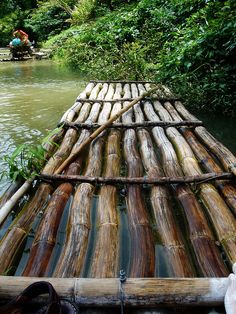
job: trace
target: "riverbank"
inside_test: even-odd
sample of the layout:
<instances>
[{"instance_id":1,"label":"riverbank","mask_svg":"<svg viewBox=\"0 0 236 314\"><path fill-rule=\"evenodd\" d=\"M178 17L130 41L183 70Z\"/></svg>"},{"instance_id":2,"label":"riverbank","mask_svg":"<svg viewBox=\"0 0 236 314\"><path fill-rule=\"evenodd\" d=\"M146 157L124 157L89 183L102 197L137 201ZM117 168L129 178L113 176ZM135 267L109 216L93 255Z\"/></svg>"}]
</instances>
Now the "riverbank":
<instances>
[{"instance_id":1,"label":"riverbank","mask_svg":"<svg viewBox=\"0 0 236 314\"><path fill-rule=\"evenodd\" d=\"M54 48L54 57L67 65L89 74L98 79L145 79L154 80L173 88L177 94L181 95L192 108L196 108L210 112L216 112L229 115L236 115L235 90L235 42L233 21L236 17L236 6L232 1L221 2L217 1L184 1L142 0L140 1L131 1L127 4L122 5L115 0L112 10L107 8L100 12L100 16L91 13L87 19L83 20L88 9L81 15L75 16L72 27L49 39L46 44Z\"/></svg>"}]
</instances>

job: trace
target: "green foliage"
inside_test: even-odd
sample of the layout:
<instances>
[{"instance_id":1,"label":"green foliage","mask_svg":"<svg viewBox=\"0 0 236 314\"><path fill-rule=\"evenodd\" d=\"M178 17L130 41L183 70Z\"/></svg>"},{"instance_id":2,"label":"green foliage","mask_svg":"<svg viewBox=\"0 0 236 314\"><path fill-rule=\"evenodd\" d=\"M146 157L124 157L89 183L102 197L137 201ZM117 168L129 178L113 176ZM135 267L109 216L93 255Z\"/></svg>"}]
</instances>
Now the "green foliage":
<instances>
[{"instance_id":1,"label":"green foliage","mask_svg":"<svg viewBox=\"0 0 236 314\"><path fill-rule=\"evenodd\" d=\"M196 106L210 110L215 110L231 113L235 110L235 93L236 63L235 65L236 40L234 34L236 30L236 7L235 2L231 1L219 2L221 1L198 1L198 7L193 7L191 14L186 9L186 2L182 13L180 4L188 1L179 1L175 11L181 16L186 15L185 20L173 31L169 40L163 42L163 48L159 57L159 68L160 78L173 86L179 92L190 100Z\"/></svg>"},{"instance_id":2,"label":"green foliage","mask_svg":"<svg viewBox=\"0 0 236 314\"><path fill-rule=\"evenodd\" d=\"M46 160L45 157L46 151L43 144L49 143L57 146L58 145L50 140L51 136L59 132L62 127L57 128L51 132L42 140L41 144L34 146L27 144L23 144L17 147L14 151L11 156L7 156L3 159L8 165L9 170L8 174L10 178L14 181L31 178L39 174Z\"/></svg>"},{"instance_id":3,"label":"green foliage","mask_svg":"<svg viewBox=\"0 0 236 314\"><path fill-rule=\"evenodd\" d=\"M192 105L200 108L236 114L235 95L236 64L235 60L236 46L236 0L133 0L128 1L114 0L43 0L25 24L37 35L39 40L49 39L45 45L54 49L54 58L95 78L112 79L155 79L172 87L174 91L181 95ZM16 2L15 0L10 0L3 9L5 22L2 31L2 40L6 40L7 35L19 24L15 13L10 13ZM33 0L19 1L32 4ZM68 18L72 25L69 29Z\"/></svg>"},{"instance_id":4,"label":"green foliage","mask_svg":"<svg viewBox=\"0 0 236 314\"><path fill-rule=\"evenodd\" d=\"M27 18L30 13L30 10L36 7L37 1L38 0L21 0L23 1L15 0L9 0L7 1L2 1L0 4L0 35L1 33L0 40L0 46L5 46L9 43L12 38L12 34L14 30L18 28L22 28L27 31L28 31L27 27L25 27L25 23L24 22Z\"/></svg>"},{"instance_id":5,"label":"green foliage","mask_svg":"<svg viewBox=\"0 0 236 314\"><path fill-rule=\"evenodd\" d=\"M71 23L77 25L87 22L90 18L94 17L95 13L96 4L96 0L79 0L77 5L74 8L71 15Z\"/></svg>"},{"instance_id":6,"label":"green foliage","mask_svg":"<svg viewBox=\"0 0 236 314\"><path fill-rule=\"evenodd\" d=\"M13 12L6 15L2 18L0 20L0 35L1 33L0 40L0 46L4 46L8 45L13 35L13 31L18 28L21 28L24 20L27 15L30 12L26 11L22 11L18 8L13 11Z\"/></svg>"},{"instance_id":7,"label":"green foliage","mask_svg":"<svg viewBox=\"0 0 236 314\"><path fill-rule=\"evenodd\" d=\"M68 37L69 31L60 35L50 42L55 48L55 58L62 60L69 65L89 74L94 77L114 79L155 79L172 87L190 103L195 106L209 110L222 111L229 113L236 113L235 104L235 79L236 67L235 58L236 42L235 38L236 24L236 3L232 0L225 1L207 0L140 0L119 7L119 1L98 1L99 4L115 7L116 11L106 11L105 16L73 29Z\"/></svg>"},{"instance_id":8,"label":"green foliage","mask_svg":"<svg viewBox=\"0 0 236 314\"><path fill-rule=\"evenodd\" d=\"M68 23L65 21L69 18L69 14L67 13L61 8L50 3L46 2L40 5L36 10L34 10L30 16L25 22L26 27L30 29L34 35L34 39L38 41L42 41L48 39L49 37L57 34L68 27Z\"/></svg>"}]
</instances>

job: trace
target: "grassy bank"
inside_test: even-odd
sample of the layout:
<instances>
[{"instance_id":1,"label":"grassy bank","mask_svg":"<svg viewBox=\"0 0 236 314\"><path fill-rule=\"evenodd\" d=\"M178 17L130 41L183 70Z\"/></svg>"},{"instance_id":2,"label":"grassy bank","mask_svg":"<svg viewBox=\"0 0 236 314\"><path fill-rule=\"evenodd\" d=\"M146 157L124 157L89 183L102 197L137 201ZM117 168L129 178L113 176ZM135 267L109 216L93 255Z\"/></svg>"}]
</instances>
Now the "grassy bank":
<instances>
[{"instance_id":1,"label":"grassy bank","mask_svg":"<svg viewBox=\"0 0 236 314\"><path fill-rule=\"evenodd\" d=\"M187 100L190 105L210 111L217 111L236 115L235 96L235 82L236 64L235 60L236 44L235 34L236 26L236 1L192 0L141 0L115 7L112 11L107 8L103 10L100 17L84 18L82 24L78 26L73 26L48 40L45 45L54 48L54 58L80 71L93 76L94 78L111 79L153 79L166 84Z\"/></svg>"}]
</instances>

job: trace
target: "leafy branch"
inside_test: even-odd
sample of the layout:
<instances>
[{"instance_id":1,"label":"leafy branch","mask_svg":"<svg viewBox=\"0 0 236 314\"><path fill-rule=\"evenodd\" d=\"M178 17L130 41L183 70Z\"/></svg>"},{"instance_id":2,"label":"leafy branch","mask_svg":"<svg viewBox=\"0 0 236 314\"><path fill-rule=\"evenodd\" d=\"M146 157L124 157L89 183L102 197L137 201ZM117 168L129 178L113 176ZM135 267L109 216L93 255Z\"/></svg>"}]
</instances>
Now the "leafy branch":
<instances>
[{"instance_id":1,"label":"leafy branch","mask_svg":"<svg viewBox=\"0 0 236 314\"><path fill-rule=\"evenodd\" d=\"M35 176L39 175L41 170L45 163L47 159L46 160L47 151L44 144L49 144L58 147L58 144L52 141L52 136L59 132L63 126L57 128L52 131L42 140L41 144L34 146L27 144L23 144L17 147L14 151L11 156L6 156L2 159L8 164L8 176L14 181L22 180L22 179L26 180L34 177Z\"/></svg>"}]
</instances>

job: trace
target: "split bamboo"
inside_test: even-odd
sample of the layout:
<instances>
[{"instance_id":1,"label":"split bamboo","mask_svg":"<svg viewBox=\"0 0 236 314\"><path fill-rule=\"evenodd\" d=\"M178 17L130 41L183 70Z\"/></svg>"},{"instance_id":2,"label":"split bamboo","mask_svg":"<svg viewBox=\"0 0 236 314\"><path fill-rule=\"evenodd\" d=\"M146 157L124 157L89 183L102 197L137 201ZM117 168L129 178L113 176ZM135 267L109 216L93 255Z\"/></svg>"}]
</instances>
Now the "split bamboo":
<instances>
[{"instance_id":1,"label":"split bamboo","mask_svg":"<svg viewBox=\"0 0 236 314\"><path fill-rule=\"evenodd\" d=\"M128 307L141 308L157 308L164 305L175 309L178 305L183 306L222 306L228 285L228 278L181 278L175 279L171 278L167 279L147 278L129 278L123 286L124 294L124 304ZM115 278L96 279L76 278L45 278L45 280L50 282L54 287L60 296L69 300L74 300L82 307L120 307L120 299L119 280ZM28 286L32 283L38 281L38 277L20 277L0 276L0 298L3 300L8 300L18 295Z\"/></svg>"},{"instance_id":2,"label":"split bamboo","mask_svg":"<svg viewBox=\"0 0 236 314\"><path fill-rule=\"evenodd\" d=\"M63 253L60 257L57 263L57 267L52 275L56 277L68 277L81 276L87 250L90 227L90 213L92 205L94 188L93 184L88 184L84 183L79 185L76 189L73 202L71 207L67 225L66 240L63 249ZM102 155L102 150L105 138L101 137L92 143L91 142L85 174L88 176L96 175L100 174L102 163L100 156ZM98 122L103 123L109 118L111 107L107 106L102 108ZM99 97L105 97L108 90L108 84L104 84L99 93ZM101 104L97 103L97 114L90 119L91 123L96 121L100 110ZM86 138L91 133L87 130L83 130L90 133L86 133ZM81 144L78 140L77 146ZM93 111L96 105L94 103Z\"/></svg>"},{"instance_id":3,"label":"split bamboo","mask_svg":"<svg viewBox=\"0 0 236 314\"><path fill-rule=\"evenodd\" d=\"M199 163L206 171L210 172L221 173L222 169L216 161L205 148L197 139L193 132L187 128L183 127L180 130L183 135L193 151ZM228 181L221 181L215 180L215 184L218 189L222 194L228 206L231 208L236 216L236 187ZM173 106L169 103L164 103L165 107L167 108L171 115L173 119L177 122L182 121L181 117Z\"/></svg>"},{"instance_id":4,"label":"split bamboo","mask_svg":"<svg viewBox=\"0 0 236 314\"><path fill-rule=\"evenodd\" d=\"M129 186L127 188L127 195L126 199L127 205L127 211L130 233L131 248L130 259L131 259L130 264L129 277L150 277L154 276L155 266L154 239L149 223L147 211L142 194L142 189L138 186ZM125 130L123 142L123 151L128 170L128 176L142 176L143 174L142 164L139 153L137 149L137 138L134 129ZM123 123L128 123L132 122L133 111L131 107L122 117ZM130 97L130 88L128 83L124 87L125 94L124 97ZM128 103L124 103L124 107L128 106ZM131 96L136 97L136 94ZM135 92L133 88L133 94Z\"/></svg>"},{"instance_id":5,"label":"split bamboo","mask_svg":"<svg viewBox=\"0 0 236 314\"><path fill-rule=\"evenodd\" d=\"M235 219L223 200L218 193L214 187L214 186L208 183L203 183L198 186L199 190L200 188L199 196L202 201L207 209L209 217L210 217L217 235L218 239L222 245L231 265L236 261L236 256L234 252L236 252L236 226ZM176 150L180 164L181 164L183 171L186 175L198 175L202 173L202 172L192 151L190 147L182 135L176 129L171 127L166 130L167 135L173 144ZM162 112L165 112L166 119L172 119L170 114L163 107Z\"/></svg>"},{"instance_id":6,"label":"split bamboo","mask_svg":"<svg viewBox=\"0 0 236 314\"><path fill-rule=\"evenodd\" d=\"M157 231L162 244L164 247L166 254L168 274L171 277L194 277L194 271L191 265L191 261L185 249L183 239L177 224L175 222L175 218L172 213L173 208L172 207L170 197L169 198L170 193L169 188L157 186L153 188L152 186L150 199L155 218L155 223L157 227ZM140 128L137 132L140 144L140 148L142 159L148 178L158 178L163 176L163 172L156 156L151 138L148 131ZM135 105L134 110L136 122L141 122L145 119L142 111L140 105ZM140 93L142 91L143 85L139 86Z\"/></svg>"},{"instance_id":7,"label":"split bamboo","mask_svg":"<svg viewBox=\"0 0 236 314\"><path fill-rule=\"evenodd\" d=\"M184 211L188 224L188 234L193 251L195 254L195 259L199 273L211 277L218 277L227 274L227 272L211 234L205 218L202 212L202 209L195 196L187 185L177 185L172 187L173 192L180 203ZM165 174L169 176L183 175L183 173L174 149L172 145L166 136L163 129L159 127L155 127L152 131L155 141L161 152L162 158L162 163ZM145 113L150 120L159 120L159 118L154 111L150 102L144 103L144 109Z\"/></svg>"},{"instance_id":8,"label":"split bamboo","mask_svg":"<svg viewBox=\"0 0 236 314\"><path fill-rule=\"evenodd\" d=\"M199 196L207 210L208 215L212 223L218 239L220 242L231 265L235 264L236 258L236 222L234 217L232 213L226 204L213 185L208 183L203 183L198 186L199 190ZM202 172L190 147L183 137L176 129L172 128L168 128L167 133L170 139L175 146L177 150L179 160L183 165L183 170L186 175L190 175L201 174ZM186 165L190 162L190 166Z\"/></svg>"},{"instance_id":9,"label":"split bamboo","mask_svg":"<svg viewBox=\"0 0 236 314\"><path fill-rule=\"evenodd\" d=\"M119 242L118 225L117 202L117 188L113 185L107 185L101 187L99 195L97 214L97 229L95 245L90 272L90 276L96 278L103 278L116 277L118 273L118 260L119 256L118 247ZM107 141L105 159L105 175L113 177L119 175L120 163L120 147L121 133L117 130L111 130L108 136ZM112 108L111 115L112 116L118 113L121 109L121 103L115 103ZM119 98L121 95L121 84L117 84L113 98ZM105 101L104 106L109 105ZM108 94L105 98L108 98Z\"/></svg>"},{"instance_id":10,"label":"split bamboo","mask_svg":"<svg viewBox=\"0 0 236 314\"><path fill-rule=\"evenodd\" d=\"M87 102L87 101L91 103L97 102L101 102L102 103L108 101L106 102L111 102L112 104L117 102L121 102L122 103L126 101L131 101L135 99L133 98L119 98L109 99L105 100L100 98L95 99L91 99L89 100L85 98L86 99L80 98L78 98L77 101L82 102ZM172 101L170 102L178 101L181 99L179 98L172 98L168 97L168 98L161 96L154 96L152 97L145 97L144 100L158 100L163 102L166 101Z\"/></svg>"},{"instance_id":11,"label":"split bamboo","mask_svg":"<svg viewBox=\"0 0 236 314\"><path fill-rule=\"evenodd\" d=\"M236 157L220 142L215 138L203 127L198 127L195 129L195 133L202 142L208 147L210 151L212 151L221 162L223 166L226 171L230 170L231 171L236 175ZM178 112L185 118L196 119L195 117L188 112L181 102L175 102L175 106Z\"/></svg>"}]
</instances>

